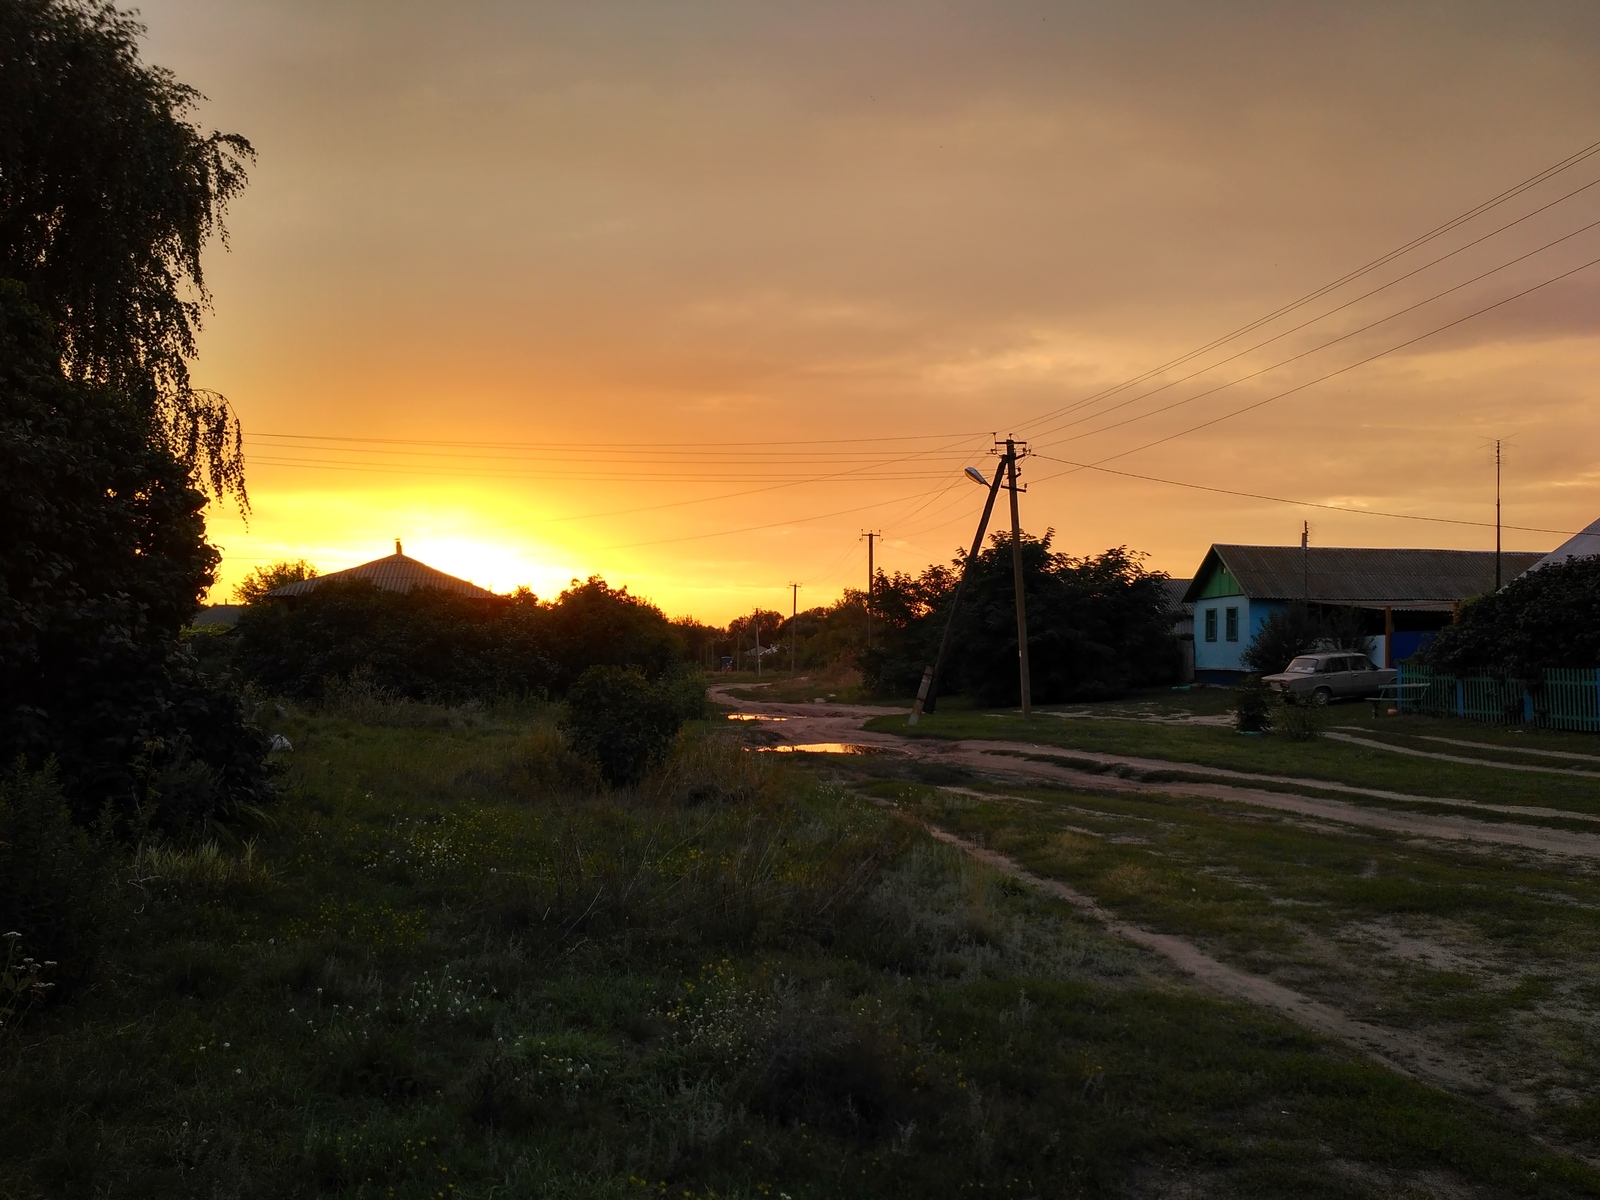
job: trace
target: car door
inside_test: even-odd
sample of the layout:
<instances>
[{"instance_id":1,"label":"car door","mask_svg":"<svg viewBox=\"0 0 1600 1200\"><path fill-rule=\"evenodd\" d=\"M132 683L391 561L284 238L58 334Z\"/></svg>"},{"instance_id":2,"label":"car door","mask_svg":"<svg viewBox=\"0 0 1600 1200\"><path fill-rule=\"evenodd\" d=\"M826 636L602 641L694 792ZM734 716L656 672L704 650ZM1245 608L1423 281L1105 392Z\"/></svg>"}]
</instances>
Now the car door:
<instances>
[{"instance_id":1,"label":"car door","mask_svg":"<svg viewBox=\"0 0 1600 1200\"><path fill-rule=\"evenodd\" d=\"M1348 661L1348 671L1345 677L1347 681L1345 695L1362 698L1376 694L1380 684L1380 674L1366 655L1352 655Z\"/></svg>"},{"instance_id":2,"label":"car door","mask_svg":"<svg viewBox=\"0 0 1600 1200\"><path fill-rule=\"evenodd\" d=\"M1362 694L1364 682L1363 673L1359 669L1359 661L1352 656L1345 656L1334 660L1332 664L1334 671L1332 686L1335 695L1339 697L1358 696Z\"/></svg>"}]
</instances>

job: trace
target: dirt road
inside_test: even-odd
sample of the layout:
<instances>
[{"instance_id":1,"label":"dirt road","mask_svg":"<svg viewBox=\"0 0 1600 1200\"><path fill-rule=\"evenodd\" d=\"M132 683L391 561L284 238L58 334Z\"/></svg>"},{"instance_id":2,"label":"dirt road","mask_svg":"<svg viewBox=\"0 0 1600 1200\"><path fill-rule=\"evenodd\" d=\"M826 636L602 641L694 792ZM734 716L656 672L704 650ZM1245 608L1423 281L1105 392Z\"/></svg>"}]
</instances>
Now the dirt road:
<instances>
[{"instance_id":1,"label":"dirt road","mask_svg":"<svg viewBox=\"0 0 1600 1200\"><path fill-rule=\"evenodd\" d=\"M847 745L960 767L997 781L1052 782L1095 790L1152 793L1244 804L1334 823L1452 842L1481 843L1583 858L1600 858L1600 835L1537 824L1540 820L1568 822L1595 821L1594 817L1556 809L1482 803L1356 787L1333 782L1274 775L1258 775L1202 765L1009 741L909 738L863 729L866 720L907 709L832 704L790 704L734 698L726 688L713 688L712 698L746 716L761 717L765 737L782 746ZM1435 813L1359 803L1277 789L1298 787L1407 805L1451 807L1457 812ZM1459 810L1475 810L1515 817L1517 821L1477 820ZM1202 778L1194 780L1138 777L1143 774L1176 771ZM1276 784L1273 791L1253 784Z\"/></svg>"},{"instance_id":2,"label":"dirt road","mask_svg":"<svg viewBox=\"0 0 1600 1200\"><path fill-rule=\"evenodd\" d=\"M1358 809L1355 804L1246 789L1223 783L1140 782L1014 756L1018 748L1048 754L1051 747L1020 747L1016 743L906 739L862 729L864 721L899 709L831 704L788 704L738 699L714 688L712 697L748 718L759 719L764 740L780 746L834 745L852 746L965 767L997 781L1041 781L1080 784L1087 788L1153 792L1236 801L1312 816L1427 836L1470 838L1480 832L1491 840L1504 840L1507 833L1530 836L1555 832L1515 826L1514 830L1458 818ZM1457 1093L1492 1097L1510 1109L1527 1113L1528 1100L1494 1085L1466 1061L1425 1038L1359 1021L1328 1004L1224 962L1184 938L1147 929L1122 920L1091 898L1059 881L1036 876L1011 859L940 828L925 826L931 835L1002 872L1064 900L1101 921L1110 934L1151 951L1211 992L1269 1009L1310 1030L1339 1041L1391 1067ZM1171 768L1173 764L1131 759L1127 763ZM1238 774L1196 768L1206 774ZM1600 838L1589 839L1600 852Z\"/></svg>"}]
</instances>

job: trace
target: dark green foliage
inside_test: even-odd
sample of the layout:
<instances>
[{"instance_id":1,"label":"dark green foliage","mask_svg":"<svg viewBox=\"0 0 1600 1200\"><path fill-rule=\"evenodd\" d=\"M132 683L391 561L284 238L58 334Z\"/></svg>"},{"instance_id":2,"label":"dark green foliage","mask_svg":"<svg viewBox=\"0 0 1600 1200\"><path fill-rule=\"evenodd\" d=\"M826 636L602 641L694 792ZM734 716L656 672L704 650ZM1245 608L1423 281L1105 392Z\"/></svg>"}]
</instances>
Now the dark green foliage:
<instances>
[{"instance_id":1,"label":"dark green foliage","mask_svg":"<svg viewBox=\"0 0 1600 1200\"><path fill-rule=\"evenodd\" d=\"M1258 676L1251 675L1234 687L1235 710L1235 727L1239 732L1256 733L1267 731L1271 723L1271 698L1267 689L1262 685Z\"/></svg>"},{"instance_id":2,"label":"dark green foliage","mask_svg":"<svg viewBox=\"0 0 1600 1200\"><path fill-rule=\"evenodd\" d=\"M1124 546L1080 559L1051 551L1052 531L1039 538L1022 535L1022 549L1033 700L1040 704L1118 696L1132 687L1168 681L1175 676L1178 660L1163 575L1147 572ZM1010 535L995 534L973 565L957 619L941 693L964 692L985 705L1016 704L1019 699L1015 594ZM882 694L914 693L925 667L933 661L962 563L960 559L951 567L932 567L920 577L879 575L875 611L883 617L883 636L862 662L868 686Z\"/></svg>"},{"instance_id":3,"label":"dark green foliage","mask_svg":"<svg viewBox=\"0 0 1600 1200\"><path fill-rule=\"evenodd\" d=\"M235 597L240 604L250 604L261 601L270 591L288 584L317 578L319 573L316 567L303 558L298 560L277 562L267 566L258 567L248 574L234 589Z\"/></svg>"},{"instance_id":4,"label":"dark green foliage","mask_svg":"<svg viewBox=\"0 0 1600 1200\"><path fill-rule=\"evenodd\" d=\"M638 669L599 664L584 671L566 693L567 716L562 724L576 752L596 763L606 781L616 787L637 783L647 771L664 759L684 721L702 716L705 705L703 685L696 676L670 674L653 681Z\"/></svg>"},{"instance_id":5,"label":"dark green foliage","mask_svg":"<svg viewBox=\"0 0 1600 1200\"><path fill-rule=\"evenodd\" d=\"M881 696L901 696L915 694L925 669L933 661L944 624L938 616L949 602L959 578L959 560L955 569L934 563L918 576L897 572L892 575L879 571L874 585L872 645L863 651L859 661L867 692Z\"/></svg>"},{"instance_id":6,"label":"dark green foliage","mask_svg":"<svg viewBox=\"0 0 1600 1200\"><path fill-rule=\"evenodd\" d=\"M1455 674L1487 673L1534 680L1546 668L1600 668L1600 556L1560 561L1516 578L1499 591L1478 597L1464 604L1455 623L1442 629L1426 652L1426 661L1434 669Z\"/></svg>"},{"instance_id":7,"label":"dark green foliage","mask_svg":"<svg viewBox=\"0 0 1600 1200\"><path fill-rule=\"evenodd\" d=\"M359 675L373 686L405 699L440 700L543 694L554 684L557 672L548 652L548 634L541 605L530 595L485 599L432 590L398 594L359 580L326 582L309 594L256 603L245 608L232 634L235 666L248 678L272 692L298 698L320 698L328 682Z\"/></svg>"},{"instance_id":8,"label":"dark green foliage","mask_svg":"<svg viewBox=\"0 0 1600 1200\"><path fill-rule=\"evenodd\" d=\"M85 822L111 802L121 819L176 831L263 799L264 739L247 725L237 698L204 682L178 638L212 580L218 554L204 539L203 496L191 486L189 472L150 432L148 412L118 389L72 382L63 376L48 322L13 282L0 282L0 762L22 755L35 767L54 757L75 812Z\"/></svg>"},{"instance_id":9,"label":"dark green foliage","mask_svg":"<svg viewBox=\"0 0 1600 1200\"><path fill-rule=\"evenodd\" d=\"M661 610L647 601L630 595L626 587L613 589L600 576L594 576L568 589L548 608L546 626L556 672L555 688L562 692L593 664L636 666L652 679L676 666L684 646Z\"/></svg>"},{"instance_id":10,"label":"dark green foliage","mask_svg":"<svg viewBox=\"0 0 1600 1200\"><path fill-rule=\"evenodd\" d=\"M1347 650L1370 654L1373 642L1362 632L1360 615L1356 610L1337 608L1311 608L1299 601L1271 613L1242 655L1241 660L1247 669L1255 674L1268 675L1283 672L1295 656L1315 650Z\"/></svg>"},{"instance_id":11,"label":"dark green foliage","mask_svg":"<svg viewBox=\"0 0 1600 1200\"><path fill-rule=\"evenodd\" d=\"M1316 703L1313 697L1290 693L1280 697L1274 707L1271 723L1274 728L1290 741L1307 742L1315 740L1320 734L1325 719L1325 707Z\"/></svg>"},{"instance_id":12,"label":"dark green foliage","mask_svg":"<svg viewBox=\"0 0 1600 1200\"><path fill-rule=\"evenodd\" d=\"M327 581L306 595L271 599L248 605L231 636L235 665L246 676L270 691L298 698L319 698L330 681L360 676L371 686L401 698L438 701L560 694L589 667L596 664L628 665L655 679L678 665L683 642L658 608L594 577L547 605L525 590L510 596L486 598L429 590L401 593L383 590L363 581Z\"/></svg>"},{"instance_id":13,"label":"dark green foliage","mask_svg":"<svg viewBox=\"0 0 1600 1200\"><path fill-rule=\"evenodd\" d=\"M98 927L109 903L113 880L110 851L101 835L91 835L73 821L53 770L29 771L23 763L15 762L0 777L0 932L18 934L17 947L37 959L54 961L45 981L55 985L70 984L82 978L95 951ZM10 947L0 944L0 962L6 958Z\"/></svg>"},{"instance_id":14,"label":"dark green foliage","mask_svg":"<svg viewBox=\"0 0 1600 1200\"><path fill-rule=\"evenodd\" d=\"M0 277L20 280L53 323L66 372L74 379L110 383L144 399L160 440L215 491L244 498L239 429L221 396L191 389L187 367L207 296L200 254L212 235L223 235L223 210L245 185L245 164L254 153L243 137L201 130L187 119L200 97L195 90L138 60L138 21L108 4L57 0L9 0L0 7Z\"/></svg>"}]
</instances>

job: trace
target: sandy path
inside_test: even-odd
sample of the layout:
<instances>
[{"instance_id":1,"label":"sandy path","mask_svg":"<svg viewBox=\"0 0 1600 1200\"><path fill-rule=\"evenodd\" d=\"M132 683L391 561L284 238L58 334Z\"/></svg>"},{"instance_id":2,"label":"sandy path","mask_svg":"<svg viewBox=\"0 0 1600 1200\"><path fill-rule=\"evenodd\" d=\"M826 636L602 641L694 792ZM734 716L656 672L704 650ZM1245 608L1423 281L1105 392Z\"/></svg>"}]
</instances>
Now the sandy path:
<instances>
[{"instance_id":1,"label":"sandy path","mask_svg":"<svg viewBox=\"0 0 1600 1200\"><path fill-rule=\"evenodd\" d=\"M1237 803L1383 832L1449 841L1507 846L1565 856L1600 859L1600 835L1528 824L1485 821L1455 814L1424 813L1365 806L1330 798L1245 786L1237 781L1299 786L1401 802L1482 809L1523 817L1571 820L1597 820L1591 816L1552 809L1494 805L1370 789L1285 776L1257 775L1193 764L1131 756L1079 751L1029 743L979 740L912 739L862 729L864 720L905 709L829 704L788 704L737 699L714 687L712 697L740 711L786 718L762 725L771 736L786 744L845 743L909 755L923 761L945 763L997 778L1058 783L1090 790L1166 795ZM1141 772L1180 771L1211 778L1218 782L1127 778L1072 766L1071 760Z\"/></svg>"}]
</instances>

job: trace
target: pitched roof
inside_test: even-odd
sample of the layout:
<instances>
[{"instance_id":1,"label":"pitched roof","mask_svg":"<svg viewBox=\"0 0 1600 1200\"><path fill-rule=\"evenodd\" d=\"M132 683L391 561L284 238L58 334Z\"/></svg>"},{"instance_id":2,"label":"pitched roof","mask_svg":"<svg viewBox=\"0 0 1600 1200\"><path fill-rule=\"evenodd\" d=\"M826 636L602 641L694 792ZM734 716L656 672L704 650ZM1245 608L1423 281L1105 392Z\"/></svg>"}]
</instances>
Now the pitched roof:
<instances>
[{"instance_id":1,"label":"pitched roof","mask_svg":"<svg viewBox=\"0 0 1600 1200\"><path fill-rule=\"evenodd\" d=\"M1184 597L1193 603L1218 565L1225 567L1250 599L1277 600L1309 599L1314 602L1362 606L1446 610L1459 601L1495 589L1495 553L1491 551L1317 547L1227 545L1213 544ZM1537 552L1503 552L1502 580L1509 580L1539 559Z\"/></svg>"},{"instance_id":2,"label":"pitched roof","mask_svg":"<svg viewBox=\"0 0 1600 1200\"><path fill-rule=\"evenodd\" d=\"M1527 570L1534 570L1554 563L1563 562L1572 557L1584 557L1600 555L1600 520L1597 520L1530 566Z\"/></svg>"},{"instance_id":3,"label":"pitched roof","mask_svg":"<svg viewBox=\"0 0 1600 1200\"><path fill-rule=\"evenodd\" d=\"M1169 607L1173 611L1192 610L1192 606L1185 598L1193 580L1169 578L1164 581L1164 588Z\"/></svg>"},{"instance_id":4,"label":"pitched roof","mask_svg":"<svg viewBox=\"0 0 1600 1200\"><path fill-rule=\"evenodd\" d=\"M274 598L307 594L325 582L364 580L381 589L407 593L419 589L428 588L477 597L490 597L493 593L469 582L447 574L405 555L397 550L395 554L347 569L284 585L267 593Z\"/></svg>"}]
</instances>

